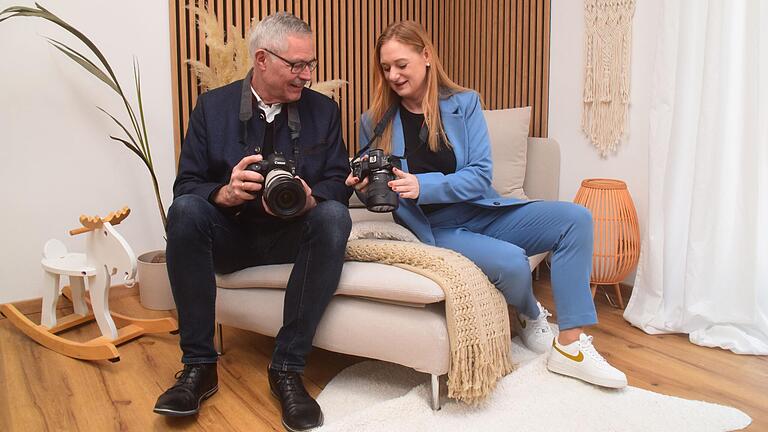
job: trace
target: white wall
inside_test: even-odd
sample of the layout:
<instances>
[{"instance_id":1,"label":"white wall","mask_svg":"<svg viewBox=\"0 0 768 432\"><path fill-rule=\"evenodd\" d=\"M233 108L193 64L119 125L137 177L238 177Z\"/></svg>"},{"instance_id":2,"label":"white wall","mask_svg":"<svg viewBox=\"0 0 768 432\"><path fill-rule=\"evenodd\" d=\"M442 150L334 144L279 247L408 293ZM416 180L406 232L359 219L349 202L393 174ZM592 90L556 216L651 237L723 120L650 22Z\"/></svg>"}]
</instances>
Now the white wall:
<instances>
[{"instance_id":1,"label":"white wall","mask_svg":"<svg viewBox=\"0 0 768 432\"><path fill-rule=\"evenodd\" d=\"M82 236L70 237L66 231L79 225L78 218L81 213L102 215L128 204L133 212L118 228L132 246L137 255L148 250L164 248L163 231L148 172L139 159L120 144L109 139L109 134L120 135L120 130L95 107L100 106L130 125L116 94L49 44L42 36L53 37L84 53L87 48L53 24L38 18L15 18L0 23L0 135L0 177L2 208L0 220L3 233L0 248L0 303L40 297L42 293L43 273L40 264L42 245L50 238L59 238L72 250L83 250ZM143 99L150 143L166 207L170 204L174 172L168 5L166 1L144 0L127 2L114 0L105 1L70 0L42 2L47 8L91 38L108 59L125 91L134 96L132 62L135 55L141 66ZM17 4L32 6L34 2L0 0L0 9Z\"/></svg>"},{"instance_id":2,"label":"white wall","mask_svg":"<svg viewBox=\"0 0 768 432\"><path fill-rule=\"evenodd\" d=\"M661 2L650 0L637 1L633 25L633 36L631 74L631 96L627 132L616 152L602 159L581 129L583 80L584 74L584 23L583 2L570 0L552 0L551 48L550 67L549 136L560 141L562 156L560 195L561 200L572 200L584 178L600 177L615 178L626 181L633 198L643 227L647 219L648 126L651 81L656 31Z\"/></svg>"},{"instance_id":3,"label":"white wall","mask_svg":"<svg viewBox=\"0 0 768 432\"><path fill-rule=\"evenodd\" d=\"M660 0L638 0L633 21L630 107L626 137L621 141L616 152L602 159L581 129L584 64L584 16L583 1L565 0L552 0L549 120L549 136L560 142L562 158L560 184L560 200L573 201L583 179L590 178L616 178L626 182L638 212L641 231L646 227L648 211L648 127L650 95L657 27L660 15ZM627 282L634 280L631 274Z\"/></svg>"}]
</instances>

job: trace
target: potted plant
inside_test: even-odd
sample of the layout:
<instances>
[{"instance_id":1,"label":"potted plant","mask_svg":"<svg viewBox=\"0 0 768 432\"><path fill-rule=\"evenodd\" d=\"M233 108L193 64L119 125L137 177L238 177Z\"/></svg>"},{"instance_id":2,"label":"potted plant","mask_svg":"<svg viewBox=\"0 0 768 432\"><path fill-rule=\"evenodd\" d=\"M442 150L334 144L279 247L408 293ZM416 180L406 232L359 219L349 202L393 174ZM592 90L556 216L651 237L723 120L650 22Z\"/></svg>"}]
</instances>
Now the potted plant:
<instances>
[{"instance_id":1,"label":"potted plant","mask_svg":"<svg viewBox=\"0 0 768 432\"><path fill-rule=\"evenodd\" d=\"M160 193L151 153L142 103L140 72L138 62L134 60L134 82L136 94L136 110L131 104L113 70L103 54L91 40L78 30L36 2L35 7L11 6L0 12L0 22L17 17L38 17L57 25L79 39L90 51L97 60L93 61L80 52L57 40L47 39L52 45L114 91L120 98L125 108L125 113L130 121L130 128L111 114L99 107L102 112L112 119L123 132L123 136L110 135L111 139L123 145L140 159L149 173L154 191L158 210L164 230L166 225L166 214ZM139 290L141 304L148 308L166 310L175 308L165 267L164 251L154 251L143 254L138 257Z\"/></svg>"}]
</instances>

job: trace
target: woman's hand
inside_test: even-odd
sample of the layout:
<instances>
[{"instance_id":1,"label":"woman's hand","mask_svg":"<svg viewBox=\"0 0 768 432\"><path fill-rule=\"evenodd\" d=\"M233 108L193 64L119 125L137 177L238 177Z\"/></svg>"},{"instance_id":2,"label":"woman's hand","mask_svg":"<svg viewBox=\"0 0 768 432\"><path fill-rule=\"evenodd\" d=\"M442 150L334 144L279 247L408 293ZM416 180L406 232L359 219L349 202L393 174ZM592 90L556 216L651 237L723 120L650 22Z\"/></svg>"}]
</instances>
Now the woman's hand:
<instances>
[{"instance_id":1,"label":"woman's hand","mask_svg":"<svg viewBox=\"0 0 768 432\"><path fill-rule=\"evenodd\" d=\"M365 193L368 185L369 181L367 177L361 181L360 178L353 176L352 171L350 173L345 181L345 185L349 187L350 186L354 187L355 190L360 192ZM368 155L365 155L361 158L364 160L368 158Z\"/></svg>"},{"instance_id":2,"label":"woman's hand","mask_svg":"<svg viewBox=\"0 0 768 432\"><path fill-rule=\"evenodd\" d=\"M367 177L361 181L358 177L353 177L351 171L350 173L345 181L345 185L354 187L355 190L365 193L368 185L369 181Z\"/></svg>"},{"instance_id":3,"label":"woman's hand","mask_svg":"<svg viewBox=\"0 0 768 432\"><path fill-rule=\"evenodd\" d=\"M417 199L419 195L420 191L418 178L414 175L403 171L397 168L393 168L393 172L398 179L388 182L388 186L395 192L397 192L401 198Z\"/></svg>"}]
</instances>

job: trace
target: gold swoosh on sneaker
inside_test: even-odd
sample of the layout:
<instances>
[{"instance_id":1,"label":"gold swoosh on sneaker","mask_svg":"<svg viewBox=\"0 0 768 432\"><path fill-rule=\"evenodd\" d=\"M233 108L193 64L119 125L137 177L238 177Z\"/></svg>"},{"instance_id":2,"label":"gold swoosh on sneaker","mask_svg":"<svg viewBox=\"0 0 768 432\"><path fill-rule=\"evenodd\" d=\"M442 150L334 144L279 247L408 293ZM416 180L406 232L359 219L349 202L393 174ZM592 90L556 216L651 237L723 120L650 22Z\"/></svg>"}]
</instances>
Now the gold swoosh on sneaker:
<instances>
[{"instance_id":1,"label":"gold swoosh on sneaker","mask_svg":"<svg viewBox=\"0 0 768 432\"><path fill-rule=\"evenodd\" d=\"M556 344L554 342L553 345L554 349L567 358L573 361L578 362L582 362L584 358L583 352L579 351L577 355L573 355L569 354L558 348Z\"/></svg>"},{"instance_id":2,"label":"gold swoosh on sneaker","mask_svg":"<svg viewBox=\"0 0 768 432\"><path fill-rule=\"evenodd\" d=\"M525 329L527 325L527 321L521 320L519 314L515 314L518 322L523 330L524 329Z\"/></svg>"}]
</instances>

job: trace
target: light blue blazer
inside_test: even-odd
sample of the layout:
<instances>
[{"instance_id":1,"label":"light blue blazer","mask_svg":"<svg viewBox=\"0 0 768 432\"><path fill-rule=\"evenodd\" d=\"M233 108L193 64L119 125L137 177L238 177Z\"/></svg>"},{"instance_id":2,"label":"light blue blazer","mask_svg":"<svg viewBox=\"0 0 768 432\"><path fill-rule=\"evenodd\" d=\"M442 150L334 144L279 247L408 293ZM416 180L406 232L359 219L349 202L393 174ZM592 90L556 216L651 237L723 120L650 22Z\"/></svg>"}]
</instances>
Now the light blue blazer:
<instances>
[{"instance_id":1,"label":"light blue blazer","mask_svg":"<svg viewBox=\"0 0 768 432\"><path fill-rule=\"evenodd\" d=\"M479 95L473 91L467 91L450 95L439 102L443 126L456 158L456 172L446 175L439 172L416 174L420 187L420 193L417 200L400 198L399 206L394 215L395 220L409 229L424 243L434 245L435 241L429 221L420 208L421 204L467 203L473 205L491 208L519 205L530 202L514 198L503 198L492 188L492 166L490 142L486 123L482 111ZM398 109L393 118L393 155L402 156L405 150L403 131ZM367 144L373 133L373 127L367 113L362 117L360 135L360 148ZM403 159L403 171L408 172L407 161Z\"/></svg>"}]
</instances>

